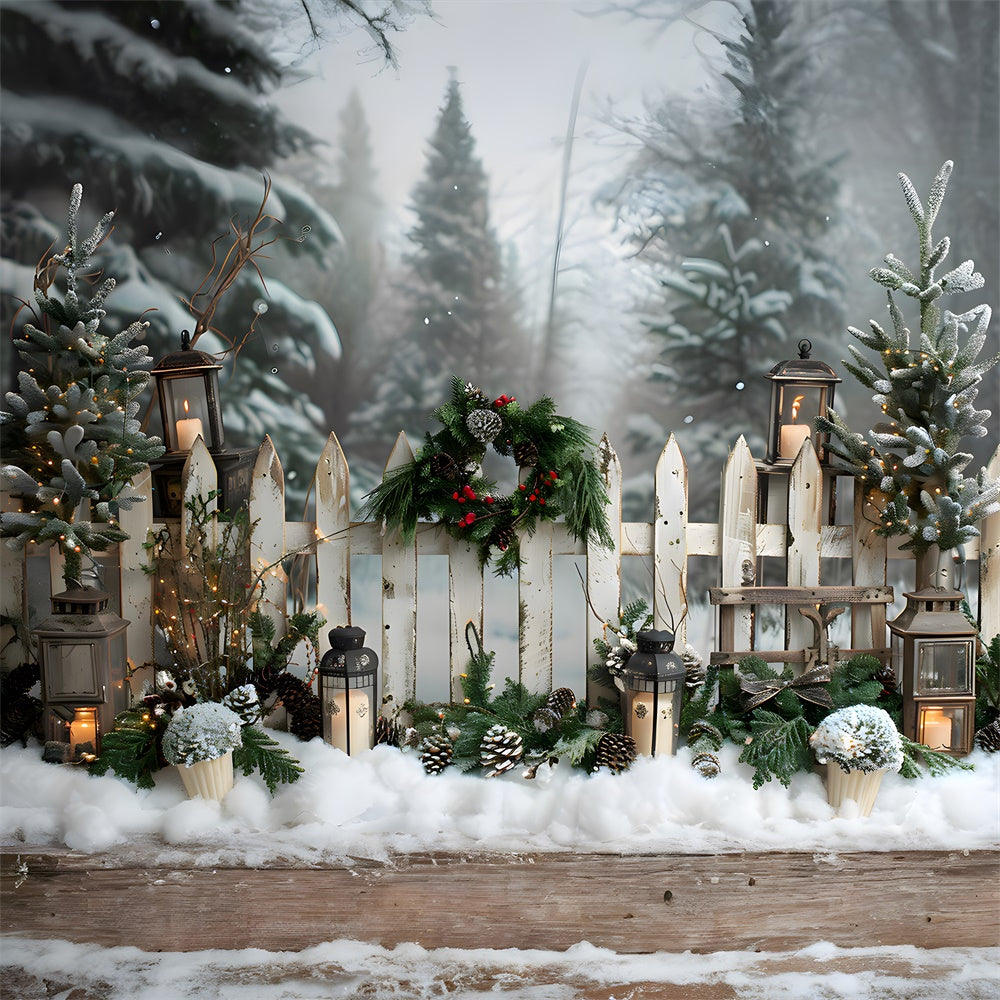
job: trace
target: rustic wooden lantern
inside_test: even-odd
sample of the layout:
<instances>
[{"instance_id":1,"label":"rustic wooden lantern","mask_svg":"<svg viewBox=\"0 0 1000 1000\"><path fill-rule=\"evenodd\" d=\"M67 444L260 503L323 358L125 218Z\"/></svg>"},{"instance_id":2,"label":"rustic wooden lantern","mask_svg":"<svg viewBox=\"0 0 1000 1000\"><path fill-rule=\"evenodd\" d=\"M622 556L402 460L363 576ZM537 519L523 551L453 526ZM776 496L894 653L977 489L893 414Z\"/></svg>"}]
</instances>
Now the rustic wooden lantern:
<instances>
[{"instance_id":1,"label":"rustic wooden lantern","mask_svg":"<svg viewBox=\"0 0 1000 1000\"><path fill-rule=\"evenodd\" d=\"M69 758L76 759L99 753L101 734L113 729L115 716L128 707L126 644L126 630L129 623L109 609L109 594L88 586L52 596L53 613L31 631L38 641L46 740L69 744Z\"/></svg>"},{"instance_id":2,"label":"rustic wooden lantern","mask_svg":"<svg viewBox=\"0 0 1000 1000\"><path fill-rule=\"evenodd\" d=\"M188 331L183 331L181 337L181 350L168 355L159 361L150 372L156 381L159 407L163 426L163 440L168 452L188 452L198 436L202 437L211 452L222 450L224 443L224 432L220 407L218 374L222 367L210 355L192 348Z\"/></svg>"},{"instance_id":3,"label":"rustic wooden lantern","mask_svg":"<svg viewBox=\"0 0 1000 1000\"><path fill-rule=\"evenodd\" d=\"M784 361L774 366L765 376L771 383L771 404L765 461L770 464L793 464L805 439L810 438L822 463L827 462L826 437L814 428L814 419L819 416L826 416L827 410L834 405L835 385L843 380L826 363L809 358L813 346L807 338L798 343L799 355L797 359Z\"/></svg>"},{"instance_id":4,"label":"rustic wooden lantern","mask_svg":"<svg viewBox=\"0 0 1000 1000\"><path fill-rule=\"evenodd\" d=\"M961 611L962 593L950 588L928 587L905 595L907 603L900 615L889 623L893 664L903 697L903 733L910 739L934 749L960 756L970 753L973 744L975 700L974 690L975 648L977 631Z\"/></svg>"},{"instance_id":5,"label":"rustic wooden lantern","mask_svg":"<svg viewBox=\"0 0 1000 1000\"><path fill-rule=\"evenodd\" d=\"M635 740L638 754L651 755L673 755L676 751L686 669L679 655L674 652L674 635L669 631L648 630L639 632L636 638L637 650L629 659L624 668L621 701L624 732Z\"/></svg>"},{"instance_id":6,"label":"rustic wooden lantern","mask_svg":"<svg viewBox=\"0 0 1000 1000\"><path fill-rule=\"evenodd\" d=\"M374 742L374 720L379 707L376 700L378 657L373 650L364 646L365 632L359 627L341 626L328 632L331 648L322 658L319 668L319 694L321 702L324 740L349 755L372 747Z\"/></svg>"}]
</instances>

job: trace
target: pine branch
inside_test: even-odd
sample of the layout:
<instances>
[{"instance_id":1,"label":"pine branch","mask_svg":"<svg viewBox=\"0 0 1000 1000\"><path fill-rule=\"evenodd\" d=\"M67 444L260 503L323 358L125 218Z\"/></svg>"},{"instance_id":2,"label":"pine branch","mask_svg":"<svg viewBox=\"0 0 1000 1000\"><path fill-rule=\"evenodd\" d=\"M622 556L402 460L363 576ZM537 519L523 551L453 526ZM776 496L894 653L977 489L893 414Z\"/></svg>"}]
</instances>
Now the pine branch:
<instances>
[{"instance_id":1,"label":"pine branch","mask_svg":"<svg viewBox=\"0 0 1000 1000\"><path fill-rule=\"evenodd\" d=\"M149 726L143 726L135 713L119 717L113 730L103 735L101 742L101 754L89 765L89 774L99 776L110 770L119 776L133 783L140 789L152 789L155 785L153 774L160 767L157 744L157 731Z\"/></svg>"},{"instance_id":2,"label":"pine branch","mask_svg":"<svg viewBox=\"0 0 1000 1000\"><path fill-rule=\"evenodd\" d=\"M298 780L304 770L298 761L262 730L254 726L244 726L242 734L243 738L242 746L233 751L233 767L240 769L245 776L257 769L271 794L275 794L278 783L292 783Z\"/></svg>"},{"instance_id":3,"label":"pine branch","mask_svg":"<svg viewBox=\"0 0 1000 1000\"><path fill-rule=\"evenodd\" d=\"M755 768L753 785L756 790L776 776L781 784L788 788L794 772L808 768L811 764L809 749L809 737L812 731L810 724L801 716L787 720L772 712L759 708L753 714L750 725L751 741L745 745L739 760Z\"/></svg>"}]
</instances>

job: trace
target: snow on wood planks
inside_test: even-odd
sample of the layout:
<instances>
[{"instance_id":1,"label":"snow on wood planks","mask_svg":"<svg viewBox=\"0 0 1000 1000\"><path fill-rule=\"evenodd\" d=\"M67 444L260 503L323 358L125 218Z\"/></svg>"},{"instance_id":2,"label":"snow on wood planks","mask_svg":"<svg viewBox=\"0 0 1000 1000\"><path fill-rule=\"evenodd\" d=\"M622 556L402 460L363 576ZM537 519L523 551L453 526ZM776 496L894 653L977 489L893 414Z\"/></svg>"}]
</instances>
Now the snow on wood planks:
<instances>
[{"instance_id":1,"label":"snow on wood planks","mask_svg":"<svg viewBox=\"0 0 1000 1000\"><path fill-rule=\"evenodd\" d=\"M349 937L388 947L413 940L424 947L565 949L580 941L626 953L736 950L787 951L826 941L843 947L912 945L919 948L994 947L1000 934L997 882L1000 851L902 852L829 854L775 853L696 855L516 854L512 855L406 855L383 862L365 860L311 867L212 868L116 865L112 856L87 856L65 852L19 853L3 850L1 926L4 933L167 951L255 948L296 951L326 941ZM263 920L235 921L236 912L266 914Z\"/></svg>"}]
</instances>

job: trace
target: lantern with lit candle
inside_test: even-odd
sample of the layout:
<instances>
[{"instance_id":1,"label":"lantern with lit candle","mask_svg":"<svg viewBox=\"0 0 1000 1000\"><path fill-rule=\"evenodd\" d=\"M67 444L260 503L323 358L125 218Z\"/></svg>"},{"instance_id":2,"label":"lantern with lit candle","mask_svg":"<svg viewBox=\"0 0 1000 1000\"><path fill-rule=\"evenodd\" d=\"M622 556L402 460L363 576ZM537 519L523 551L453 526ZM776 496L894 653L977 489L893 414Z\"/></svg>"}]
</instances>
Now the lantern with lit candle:
<instances>
[{"instance_id":1,"label":"lantern with lit candle","mask_svg":"<svg viewBox=\"0 0 1000 1000\"><path fill-rule=\"evenodd\" d=\"M903 699L903 732L908 738L936 750L959 756L967 754L972 750L975 705L974 682L976 630L961 611L962 593L951 588L930 586L906 595L906 607L889 625L893 662Z\"/></svg>"},{"instance_id":2,"label":"lantern with lit candle","mask_svg":"<svg viewBox=\"0 0 1000 1000\"><path fill-rule=\"evenodd\" d=\"M38 643L46 740L70 745L66 757L79 759L100 753L100 735L113 729L115 716L128 707L129 695L126 685L127 666L125 644L128 622L109 609L110 595L96 588L86 587L66 591L52 597L53 613L31 630Z\"/></svg>"},{"instance_id":3,"label":"lantern with lit candle","mask_svg":"<svg viewBox=\"0 0 1000 1000\"><path fill-rule=\"evenodd\" d=\"M674 635L670 631L648 630L639 632L636 638L637 650L628 660L623 671L621 702L624 732L635 740L638 753L646 755L673 755L676 751L686 669L680 656L674 652Z\"/></svg>"},{"instance_id":4,"label":"lantern with lit candle","mask_svg":"<svg viewBox=\"0 0 1000 1000\"><path fill-rule=\"evenodd\" d=\"M798 343L799 358L776 364L765 376L771 383L771 407L765 461L770 464L792 464L805 440L810 439L821 461L826 462L826 436L814 428L814 418L825 415L834 402L835 385L842 381L828 364L810 358L812 343L804 338Z\"/></svg>"},{"instance_id":5,"label":"lantern with lit candle","mask_svg":"<svg viewBox=\"0 0 1000 1000\"><path fill-rule=\"evenodd\" d=\"M328 632L331 648L322 658L319 668L319 693L321 704L324 740L349 755L372 747L374 742L374 720L379 706L376 700L378 657L374 651L364 646L365 632L360 627L342 626Z\"/></svg>"},{"instance_id":6,"label":"lantern with lit candle","mask_svg":"<svg viewBox=\"0 0 1000 1000\"><path fill-rule=\"evenodd\" d=\"M181 341L181 350L168 355L159 361L150 372L156 381L159 407L163 426L163 439L169 453L189 451L198 435L202 437L211 452L221 451L224 444L224 432L219 401L218 374L222 367L209 355L192 348L189 334L184 330Z\"/></svg>"}]
</instances>

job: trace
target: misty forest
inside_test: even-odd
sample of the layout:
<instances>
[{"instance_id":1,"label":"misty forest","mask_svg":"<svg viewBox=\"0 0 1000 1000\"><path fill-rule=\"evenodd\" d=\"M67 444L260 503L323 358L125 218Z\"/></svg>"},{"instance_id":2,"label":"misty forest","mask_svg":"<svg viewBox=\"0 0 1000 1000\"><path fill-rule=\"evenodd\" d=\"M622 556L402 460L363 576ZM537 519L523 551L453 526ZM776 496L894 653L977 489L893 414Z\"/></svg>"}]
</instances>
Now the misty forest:
<instances>
[{"instance_id":1,"label":"misty forest","mask_svg":"<svg viewBox=\"0 0 1000 1000\"><path fill-rule=\"evenodd\" d=\"M118 279L107 322L117 330L141 316L153 360L177 349L181 330L194 328L204 304L203 279L236 236L262 248L218 302L198 349L226 354L222 388L228 445L253 448L269 433L285 467L290 517L300 517L313 467L331 429L345 448L358 498L376 481L399 429L418 443L453 374L480 384L488 395L548 396L615 444L626 472L626 516L648 517L653 465L669 434L676 433L691 471L693 511L717 502L719 468L740 433L759 455L767 422L766 372L808 336L815 354L837 368L847 353L847 327L884 314L885 297L867 276L889 246L912 258L912 228L899 196L897 172L904 171L924 190L944 160L956 162L942 230L953 234L955 260L974 258L991 296L1000 285L998 222L998 3L854 0L578 0L565 6L605 25L609 46L624 25L656 35L681 24L700 55L704 83L690 90L665 62L659 88L644 87L641 105L577 101L572 80L563 81L566 132L551 138L563 161L561 184L515 239L491 198L493 165L482 154L462 81L480 56L470 48L467 66L435 67L440 96L421 148L412 148L415 180L403 205L384 191L374 138L394 122L370 115L362 88L332 88L304 114L292 116L281 96L318 61L364 63L366 73L408 78L407 34L431 19L446 27L456 4L330 0L165 0L139 3L3 0L2 13L2 297L4 389L14 389L18 361L12 346L37 263L63 234L70 187L82 182L84 228L112 208L115 228L99 254L102 271ZM615 154L585 169L575 156L575 136L598 135ZM845 378L842 407L867 424L868 394ZM997 399L997 369L982 387L987 406Z\"/></svg>"}]
</instances>

